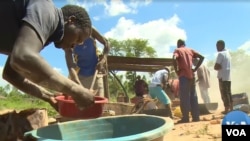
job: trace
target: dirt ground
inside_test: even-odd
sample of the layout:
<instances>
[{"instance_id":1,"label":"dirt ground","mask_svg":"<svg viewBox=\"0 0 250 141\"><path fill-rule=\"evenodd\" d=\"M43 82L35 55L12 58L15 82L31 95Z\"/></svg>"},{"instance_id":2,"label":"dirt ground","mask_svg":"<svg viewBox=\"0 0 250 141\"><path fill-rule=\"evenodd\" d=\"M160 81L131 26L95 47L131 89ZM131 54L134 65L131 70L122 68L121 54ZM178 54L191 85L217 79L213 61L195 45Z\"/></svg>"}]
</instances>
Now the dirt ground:
<instances>
[{"instance_id":1,"label":"dirt ground","mask_svg":"<svg viewBox=\"0 0 250 141\"><path fill-rule=\"evenodd\" d=\"M173 129L164 136L164 141L189 141L189 139L193 141L221 141L221 122L224 115L220 114L222 110L220 109L218 109L215 113L206 115L201 115L200 117L201 121L197 122L193 122L187 123L177 124L178 119L175 119L174 121L174 125ZM5 113L10 110L4 110L0 112L1 113ZM166 120L169 120L169 118L166 118Z\"/></svg>"},{"instance_id":2,"label":"dirt ground","mask_svg":"<svg viewBox=\"0 0 250 141\"><path fill-rule=\"evenodd\" d=\"M211 87L209 90L211 102L217 102L218 104L218 108L215 113L206 115L201 115L200 117L201 121L197 122L193 122L181 124L175 124L173 130L168 133L164 136L164 141L221 141L222 139L221 126L222 116L221 111L225 110L219 93L218 84L216 77L210 77L214 80L211 80ZM199 89L198 91L198 98L199 104L203 102L199 93ZM210 120L213 116L216 117L215 120ZM203 120L206 119L206 121ZM177 120L174 121L177 122ZM217 74L212 74L215 75Z\"/></svg>"},{"instance_id":3,"label":"dirt ground","mask_svg":"<svg viewBox=\"0 0 250 141\"><path fill-rule=\"evenodd\" d=\"M214 114L203 115L199 116L201 117L201 121L197 122L193 122L187 123L177 124L177 120L174 120L174 128L164 136L164 141L190 141L188 140L197 141L221 141L221 122L224 115L220 114L221 111L219 110L214 113Z\"/></svg>"},{"instance_id":4,"label":"dirt ground","mask_svg":"<svg viewBox=\"0 0 250 141\"><path fill-rule=\"evenodd\" d=\"M221 127L221 122L224 116L221 112L222 110L223 112L223 107L221 101L218 100L218 108L213 114L201 115L200 117L201 121L197 122L192 122L188 123L176 124L179 119L175 119L174 122L174 126L172 130L165 134L164 139L164 141L220 141L222 140ZM0 113L1 114L8 112L13 110L1 110ZM218 94L217 97L213 97L214 99L218 99ZM122 108L118 110L118 111L122 111ZM166 118L167 121L170 118ZM131 111L131 110L132 109L128 110Z\"/></svg>"}]
</instances>

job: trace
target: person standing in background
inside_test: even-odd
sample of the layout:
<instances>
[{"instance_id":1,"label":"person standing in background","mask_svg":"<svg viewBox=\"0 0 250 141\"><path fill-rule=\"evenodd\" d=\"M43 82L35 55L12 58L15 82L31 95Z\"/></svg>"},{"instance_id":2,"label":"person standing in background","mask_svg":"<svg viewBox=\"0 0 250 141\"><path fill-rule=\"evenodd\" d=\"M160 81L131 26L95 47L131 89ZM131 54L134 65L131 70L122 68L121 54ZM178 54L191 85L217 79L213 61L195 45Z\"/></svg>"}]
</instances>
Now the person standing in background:
<instances>
[{"instance_id":1,"label":"person standing in background","mask_svg":"<svg viewBox=\"0 0 250 141\"><path fill-rule=\"evenodd\" d=\"M97 92L96 96L100 96L104 97L104 95L103 74L105 74L104 65L106 62L107 58L110 48L108 42L108 40L103 36L94 28L92 28L92 33L90 37L85 40L83 44L75 46L74 48L65 49L65 55L68 68L70 76L71 79L79 84L83 84L82 85L87 88L90 88L93 81L95 81L93 89L98 91ZM98 50L96 44L96 38L104 46L102 55L98 54ZM98 74L96 75L95 76L96 70L98 70Z\"/></svg>"},{"instance_id":2,"label":"person standing in background","mask_svg":"<svg viewBox=\"0 0 250 141\"><path fill-rule=\"evenodd\" d=\"M182 119L177 122L178 123L185 123L189 122L189 113L191 110L192 120L192 121L196 122L200 120L199 115L199 107L197 95L195 87L195 81L194 74L202 63L204 59L204 57L197 52L190 48L186 47L184 40L179 39L177 42L177 47L174 52L173 55L173 61L174 69L179 79L179 89L180 107L182 114ZM199 62L197 64L194 69L192 69L193 65L193 59L195 58L199 58Z\"/></svg>"},{"instance_id":3,"label":"person standing in background","mask_svg":"<svg viewBox=\"0 0 250 141\"><path fill-rule=\"evenodd\" d=\"M229 52L225 47L225 42L222 40L218 40L216 44L217 49L218 53L216 58L216 62L215 63L214 68L218 73L217 72L217 77L219 81L219 87L221 95L222 100L224 105L225 110L221 113L225 114L232 110L233 110L233 105L231 89L231 57Z\"/></svg>"},{"instance_id":4,"label":"person standing in background","mask_svg":"<svg viewBox=\"0 0 250 141\"><path fill-rule=\"evenodd\" d=\"M208 103L212 102L210 100L208 89L210 88L210 72L208 68L203 64L201 64L199 68L197 70L197 78L196 82L198 82L199 87L201 96L204 103ZM198 65L197 64L199 60L198 59L194 59L193 61L194 65Z\"/></svg>"},{"instance_id":5,"label":"person standing in background","mask_svg":"<svg viewBox=\"0 0 250 141\"><path fill-rule=\"evenodd\" d=\"M177 74L175 72L173 67L171 67L171 69L168 82L167 85L166 89L165 87L166 92L171 99L172 100L180 99L179 98L179 80Z\"/></svg>"}]
</instances>

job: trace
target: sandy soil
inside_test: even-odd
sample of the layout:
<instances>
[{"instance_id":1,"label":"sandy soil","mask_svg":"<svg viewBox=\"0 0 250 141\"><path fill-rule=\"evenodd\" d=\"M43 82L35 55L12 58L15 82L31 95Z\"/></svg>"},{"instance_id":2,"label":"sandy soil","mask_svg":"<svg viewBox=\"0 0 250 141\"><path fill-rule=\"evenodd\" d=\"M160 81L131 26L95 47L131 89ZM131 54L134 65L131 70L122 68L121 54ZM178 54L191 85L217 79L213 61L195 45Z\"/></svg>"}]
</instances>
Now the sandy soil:
<instances>
[{"instance_id":1,"label":"sandy soil","mask_svg":"<svg viewBox=\"0 0 250 141\"><path fill-rule=\"evenodd\" d=\"M168 133L164 136L164 141L188 141L189 139L193 141L221 141L221 122L224 115L220 114L221 111L219 109L218 112L213 113L215 114L202 115L201 117L201 121L197 122L193 122L187 123L177 124L177 120L174 120L175 124L174 123L174 128Z\"/></svg>"},{"instance_id":2,"label":"sandy soil","mask_svg":"<svg viewBox=\"0 0 250 141\"><path fill-rule=\"evenodd\" d=\"M220 141L222 140L221 135L222 137L221 130L221 123L222 119L221 118L225 115L219 114L224 110L221 98L218 87L218 83L215 75L214 77L210 77L214 80L211 80L211 87L209 90L211 102L217 102L218 104L218 108L215 113L206 115L201 115L201 121L199 122L193 122L182 124L176 124L174 126L173 130L168 133L164 136L164 141ZM203 103L203 102L199 93L199 89L197 88L198 99L199 103ZM216 117L215 120L211 120L213 116ZM178 121L176 120L175 119L175 123Z\"/></svg>"}]
</instances>

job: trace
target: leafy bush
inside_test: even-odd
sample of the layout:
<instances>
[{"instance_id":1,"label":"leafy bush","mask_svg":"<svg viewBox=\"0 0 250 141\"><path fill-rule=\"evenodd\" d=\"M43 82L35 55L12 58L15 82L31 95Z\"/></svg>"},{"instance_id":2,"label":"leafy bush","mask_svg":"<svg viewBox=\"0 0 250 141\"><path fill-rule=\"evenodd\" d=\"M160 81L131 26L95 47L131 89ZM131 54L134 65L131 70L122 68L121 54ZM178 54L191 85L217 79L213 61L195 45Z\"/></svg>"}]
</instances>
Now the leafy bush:
<instances>
[{"instance_id":1,"label":"leafy bush","mask_svg":"<svg viewBox=\"0 0 250 141\"><path fill-rule=\"evenodd\" d=\"M0 96L2 96L2 98L0 98L0 110L9 109L13 109L17 111L18 111L31 108L36 108L40 109L44 108L47 109L49 118L50 117L54 117L57 113L58 114L48 103L36 98L29 96L31 95L24 94L19 91L15 89L13 89L9 92L4 91L3 93L4 89L0 87L0 92Z\"/></svg>"}]
</instances>

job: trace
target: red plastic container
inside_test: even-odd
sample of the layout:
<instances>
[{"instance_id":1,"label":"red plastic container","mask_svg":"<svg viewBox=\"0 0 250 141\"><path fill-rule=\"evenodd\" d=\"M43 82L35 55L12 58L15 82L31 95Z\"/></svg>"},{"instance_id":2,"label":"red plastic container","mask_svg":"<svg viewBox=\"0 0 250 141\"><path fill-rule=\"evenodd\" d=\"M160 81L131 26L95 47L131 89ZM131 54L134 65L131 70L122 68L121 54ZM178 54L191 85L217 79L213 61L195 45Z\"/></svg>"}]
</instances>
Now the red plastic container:
<instances>
[{"instance_id":1,"label":"red plastic container","mask_svg":"<svg viewBox=\"0 0 250 141\"><path fill-rule=\"evenodd\" d=\"M66 100L65 96L58 96L55 98L58 102L59 112L61 116L71 118L86 119L97 118L101 116L103 111L103 108L104 104L108 102L108 99L103 97L97 96L95 96L95 104L90 107L86 108L88 109L80 110L78 109L74 101L69 95L67 99Z\"/></svg>"}]
</instances>

